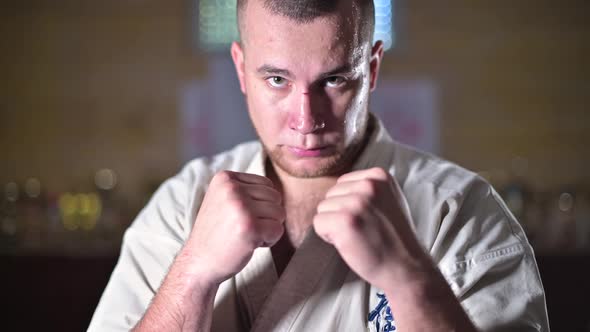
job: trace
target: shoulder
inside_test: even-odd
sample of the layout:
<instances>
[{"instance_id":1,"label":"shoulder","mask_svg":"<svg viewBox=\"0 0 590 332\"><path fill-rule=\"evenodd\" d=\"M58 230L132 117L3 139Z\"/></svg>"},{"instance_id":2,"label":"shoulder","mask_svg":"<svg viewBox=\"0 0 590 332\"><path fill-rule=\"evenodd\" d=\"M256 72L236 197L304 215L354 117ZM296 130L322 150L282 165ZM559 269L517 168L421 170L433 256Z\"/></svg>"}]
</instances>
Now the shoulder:
<instances>
[{"instance_id":1,"label":"shoulder","mask_svg":"<svg viewBox=\"0 0 590 332\"><path fill-rule=\"evenodd\" d=\"M240 144L229 150L210 157L195 158L184 165L180 172L163 182L152 196L147 204L140 213L131 228L138 229L150 229L163 232L181 242L187 238L204 194L213 176L221 170L245 171L262 149L259 142L253 141Z\"/></svg>"},{"instance_id":2,"label":"shoulder","mask_svg":"<svg viewBox=\"0 0 590 332\"><path fill-rule=\"evenodd\" d=\"M394 169L410 208L416 230L424 245L436 256L449 250L454 251L454 257L475 257L492 251L515 246L521 249L528 248L528 242L522 228L507 207L492 185L479 175L454 163L424 152L396 143L394 154Z\"/></svg>"},{"instance_id":3,"label":"shoulder","mask_svg":"<svg viewBox=\"0 0 590 332\"><path fill-rule=\"evenodd\" d=\"M547 326L543 289L532 249L522 228L491 184L474 172L436 156L393 141L390 145L392 163L390 171L400 183L411 212L412 220L417 237L431 256L476 325L484 330L490 330L500 326L521 327L532 325ZM513 303L512 307L506 307L506 303Z\"/></svg>"},{"instance_id":4,"label":"shoulder","mask_svg":"<svg viewBox=\"0 0 590 332\"><path fill-rule=\"evenodd\" d=\"M490 188L489 183L476 173L454 163L432 154L397 142L392 142L392 171L402 186L406 188L414 188L427 187L432 189L443 195L455 196L467 193L475 187Z\"/></svg>"},{"instance_id":5,"label":"shoulder","mask_svg":"<svg viewBox=\"0 0 590 332\"><path fill-rule=\"evenodd\" d=\"M187 205L194 201L194 195L204 191L215 174L223 170L228 170L238 172L245 172L262 150L261 145L259 141L250 141L238 145L233 148L210 157L203 157L195 159L187 163L179 173L162 184L162 187L168 187L173 191L184 196L183 198Z\"/></svg>"},{"instance_id":6,"label":"shoulder","mask_svg":"<svg viewBox=\"0 0 590 332\"><path fill-rule=\"evenodd\" d=\"M217 172L224 170L229 170L239 172L246 170L261 151L261 144L257 141L250 141L238 145L233 148L210 157L202 157L191 160L186 164L178 174L164 182L163 186L173 187L179 190L191 190L198 186L206 186Z\"/></svg>"},{"instance_id":7,"label":"shoulder","mask_svg":"<svg viewBox=\"0 0 590 332\"><path fill-rule=\"evenodd\" d=\"M216 173L223 170L239 171L243 171L247 169L257 155L261 150L261 144L257 141L252 141L240 144L229 150L222 152L211 157L203 157L195 159L187 163L179 174L174 178L179 178L185 181L191 182L190 179L197 179L210 178Z\"/></svg>"}]
</instances>

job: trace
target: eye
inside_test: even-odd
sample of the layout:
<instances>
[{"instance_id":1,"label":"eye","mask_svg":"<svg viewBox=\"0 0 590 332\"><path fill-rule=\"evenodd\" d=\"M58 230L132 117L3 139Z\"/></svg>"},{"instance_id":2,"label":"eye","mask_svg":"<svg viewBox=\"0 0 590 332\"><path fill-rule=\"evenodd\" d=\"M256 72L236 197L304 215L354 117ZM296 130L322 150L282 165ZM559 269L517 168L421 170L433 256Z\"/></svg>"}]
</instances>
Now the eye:
<instances>
[{"instance_id":1,"label":"eye","mask_svg":"<svg viewBox=\"0 0 590 332\"><path fill-rule=\"evenodd\" d=\"M288 82L285 78L278 76L274 76L266 79L269 85L275 88L281 88L285 87L288 83Z\"/></svg>"},{"instance_id":2,"label":"eye","mask_svg":"<svg viewBox=\"0 0 590 332\"><path fill-rule=\"evenodd\" d=\"M339 76L332 76L327 78L326 77L325 83L327 87L331 87L333 88L342 86L346 81L347 80L343 77Z\"/></svg>"}]
</instances>

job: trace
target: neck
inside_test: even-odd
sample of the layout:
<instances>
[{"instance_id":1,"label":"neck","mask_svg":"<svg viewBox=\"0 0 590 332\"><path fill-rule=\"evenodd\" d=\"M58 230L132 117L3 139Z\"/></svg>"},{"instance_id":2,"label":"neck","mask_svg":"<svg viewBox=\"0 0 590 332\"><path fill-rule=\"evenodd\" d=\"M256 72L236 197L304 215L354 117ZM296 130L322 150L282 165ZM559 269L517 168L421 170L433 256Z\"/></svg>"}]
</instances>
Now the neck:
<instances>
[{"instance_id":1,"label":"neck","mask_svg":"<svg viewBox=\"0 0 590 332\"><path fill-rule=\"evenodd\" d=\"M283 197L283 201L285 205L292 203L294 204L308 202L323 199L326 193L336 182L338 178L338 174L310 178L296 177L287 173L279 167L275 166L268 158L265 165L267 177L268 177L272 180L276 187L281 193Z\"/></svg>"},{"instance_id":2,"label":"neck","mask_svg":"<svg viewBox=\"0 0 590 332\"><path fill-rule=\"evenodd\" d=\"M285 223L285 241L295 248L299 246L312 223L315 212L318 204L325 196L327 192L337 181L338 176L328 176L312 178L298 178L286 173L267 160L266 165L267 175L273 182L282 195L282 201L287 213L287 217Z\"/></svg>"}]
</instances>

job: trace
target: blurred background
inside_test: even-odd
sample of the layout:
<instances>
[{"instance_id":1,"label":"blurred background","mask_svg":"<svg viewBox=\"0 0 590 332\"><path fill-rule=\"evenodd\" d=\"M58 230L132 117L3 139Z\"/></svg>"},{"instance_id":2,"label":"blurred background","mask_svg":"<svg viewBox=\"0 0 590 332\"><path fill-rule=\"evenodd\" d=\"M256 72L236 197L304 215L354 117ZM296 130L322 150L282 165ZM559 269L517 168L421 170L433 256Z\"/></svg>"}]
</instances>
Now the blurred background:
<instances>
[{"instance_id":1,"label":"blurred background","mask_svg":"<svg viewBox=\"0 0 590 332\"><path fill-rule=\"evenodd\" d=\"M74 331L85 329L117 259L123 232L162 181L178 172L186 161L226 149L239 142L255 138L229 57L228 44L235 36L234 0L19 0L0 1L0 281L3 318L0 329ZM582 0L446 1L375 0L377 11L376 36L388 46L378 88L372 96L372 107L397 139L439 155L481 174L495 186L525 229L535 250L547 296L550 322L554 331L590 331L590 317L585 300L590 296L590 117L590 2Z\"/></svg>"}]
</instances>

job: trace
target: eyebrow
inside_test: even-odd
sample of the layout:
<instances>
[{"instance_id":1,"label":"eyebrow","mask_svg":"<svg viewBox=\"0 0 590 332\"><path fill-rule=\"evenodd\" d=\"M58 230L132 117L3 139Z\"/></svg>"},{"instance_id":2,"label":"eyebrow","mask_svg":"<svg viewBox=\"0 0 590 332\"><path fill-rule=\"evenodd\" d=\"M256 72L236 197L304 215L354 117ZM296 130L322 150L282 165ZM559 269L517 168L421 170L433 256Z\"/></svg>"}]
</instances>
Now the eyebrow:
<instances>
[{"instance_id":1,"label":"eyebrow","mask_svg":"<svg viewBox=\"0 0 590 332\"><path fill-rule=\"evenodd\" d=\"M262 74L266 74L266 75L270 74L291 77L293 76L289 70L278 68L268 64L265 64L256 69L257 73Z\"/></svg>"},{"instance_id":2,"label":"eyebrow","mask_svg":"<svg viewBox=\"0 0 590 332\"><path fill-rule=\"evenodd\" d=\"M278 75L288 77L293 77L292 73L289 70L276 67L268 64L265 64L257 68L256 72L262 75ZM325 73L320 74L318 78L324 78L332 76L339 74L347 73L351 73L353 70L351 64L344 64Z\"/></svg>"},{"instance_id":3,"label":"eyebrow","mask_svg":"<svg viewBox=\"0 0 590 332\"><path fill-rule=\"evenodd\" d=\"M353 69L351 64L344 64L334 69L320 75L320 78L324 78L341 74L349 73L353 72Z\"/></svg>"}]
</instances>

